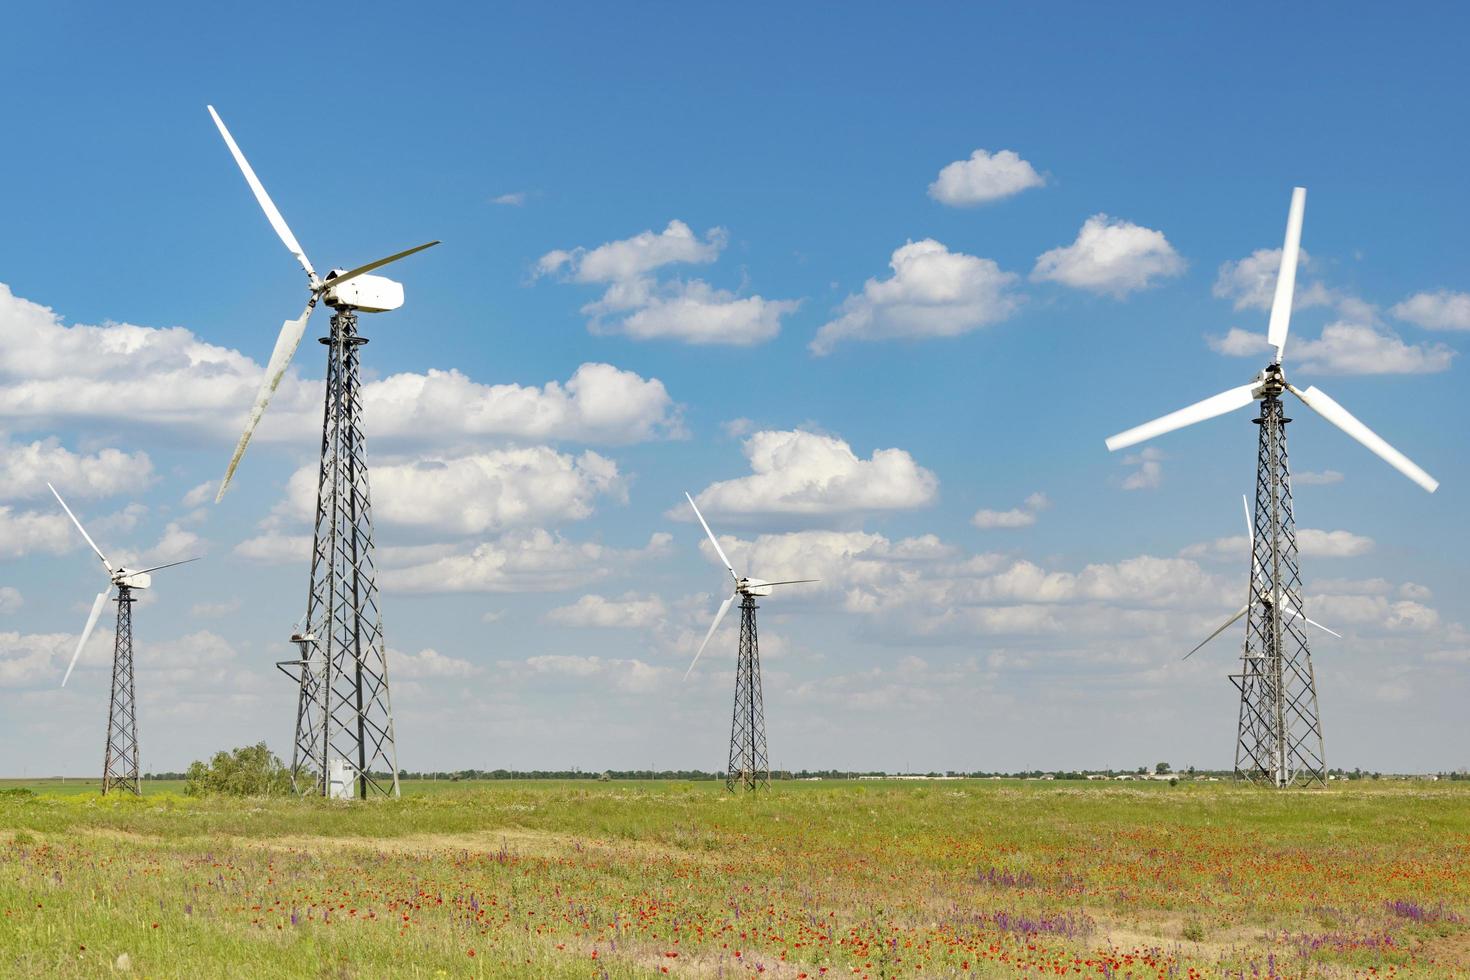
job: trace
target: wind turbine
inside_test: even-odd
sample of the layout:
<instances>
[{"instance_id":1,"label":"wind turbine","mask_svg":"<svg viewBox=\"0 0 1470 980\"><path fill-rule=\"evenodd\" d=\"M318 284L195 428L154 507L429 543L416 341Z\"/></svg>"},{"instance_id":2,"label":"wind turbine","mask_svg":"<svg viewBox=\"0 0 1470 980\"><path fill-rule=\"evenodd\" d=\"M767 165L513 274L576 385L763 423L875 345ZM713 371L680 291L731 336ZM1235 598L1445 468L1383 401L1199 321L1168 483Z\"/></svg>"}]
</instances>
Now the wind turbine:
<instances>
[{"instance_id":1,"label":"wind turbine","mask_svg":"<svg viewBox=\"0 0 1470 980\"><path fill-rule=\"evenodd\" d=\"M315 305L321 300L332 309L329 336L320 340L329 349L313 553L306 628L292 639L302 647L301 659L278 665L299 684L297 726L292 765L292 782L301 790L297 777L309 774L315 794L333 794L331 773L350 772L359 797L366 798L370 791L399 795L395 743L374 562L368 476L361 420L360 347L368 341L357 333L357 313L382 313L401 307L404 297L402 284L370 272L440 243L434 240L349 270L334 269L321 279L217 112L209 105L208 111L272 228L307 274L309 295L301 316L283 323L257 395L216 497L222 499L256 428L299 345Z\"/></svg>"},{"instance_id":2,"label":"wind turbine","mask_svg":"<svg viewBox=\"0 0 1470 980\"><path fill-rule=\"evenodd\" d=\"M105 568L109 578L109 586L97 595L61 684L64 688L97 623L114 586L117 590L117 609L107 743L102 781L102 792L119 789L141 795L132 640L132 592L151 587L151 572L199 560L195 558L135 570L112 566L56 489L48 482L48 487Z\"/></svg>"},{"instance_id":3,"label":"wind turbine","mask_svg":"<svg viewBox=\"0 0 1470 980\"><path fill-rule=\"evenodd\" d=\"M1235 614L1187 653L1181 660L1187 660L1211 641L1247 614L1255 602L1270 607L1275 601L1271 594L1264 592L1255 592ZM1242 500L1248 539L1248 549L1251 555L1251 565L1250 586L1255 589L1258 563L1255 554L1255 540L1254 529L1247 497L1243 493ZM1300 618L1307 624L1340 639L1342 635L1308 617L1290 603L1289 598L1283 598L1283 612L1293 619ZM1254 657L1259 660L1259 650Z\"/></svg>"},{"instance_id":4,"label":"wind turbine","mask_svg":"<svg viewBox=\"0 0 1470 980\"><path fill-rule=\"evenodd\" d=\"M1263 529L1260 537L1252 533L1251 596L1270 601L1250 601L1240 615L1249 617L1241 675L1231 676L1241 696L1235 763L1236 778L1284 787L1296 783L1326 782L1325 751L1303 609L1285 431L1283 392L1288 392L1427 491L1433 493L1439 483L1316 386L1301 391L1287 380L1282 365L1293 300L1306 191L1298 186L1293 192L1267 336L1275 355L1255 380L1106 439L1110 452L1260 402L1254 527Z\"/></svg>"},{"instance_id":5,"label":"wind turbine","mask_svg":"<svg viewBox=\"0 0 1470 980\"><path fill-rule=\"evenodd\" d=\"M775 586L816 582L815 578L772 582L741 576L736 572L691 496L686 491L686 497L734 583L733 592L721 604L711 625L684 677L688 677L736 598L741 600L741 625L729 760L727 766L727 790L733 791L738 783L742 789L751 790L769 786L770 781L756 622L756 597L770 596Z\"/></svg>"}]
</instances>

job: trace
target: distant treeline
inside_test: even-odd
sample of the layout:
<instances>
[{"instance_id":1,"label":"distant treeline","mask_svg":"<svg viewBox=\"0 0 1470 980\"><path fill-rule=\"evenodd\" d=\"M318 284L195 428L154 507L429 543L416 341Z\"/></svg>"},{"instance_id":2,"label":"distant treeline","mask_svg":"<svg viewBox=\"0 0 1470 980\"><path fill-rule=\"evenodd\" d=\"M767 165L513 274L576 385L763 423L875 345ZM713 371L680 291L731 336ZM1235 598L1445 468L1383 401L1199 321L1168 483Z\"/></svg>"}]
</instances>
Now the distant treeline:
<instances>
[{"instance_id":1,"label":"distant treeline","mask_svg":"<svg viewBox=\"0 0 1470 980\"><path fill-rule=\"evenodd\" d=\"M1089 778L1159 777L1232 779L1231 770L1206 770L1189 767L1183 770L1173 770L1164 763L1151 768L1074 771L1047 771L1039 770L1008 772L976 771L933 771L921 773L892 773L880 771L814 770L771 770L772 780L913 778L1028 779L1085 780ZM491 780L575 780L608 781L620 780L723 781L726 773L700 770L550 770L467 769L455 771L399 771L400 780L486 781ZM1396 778L1406 778L1402 775L1361 770L1328 769L1331 776L1345 780ZM144 780L185 780L188 774L177 772L145 773ZM1442 779L1453 781L1470 780L1470 770L1433 774ZM388 773L377 773L374 778L389 779Z\"/></svg>"}]
</instances>

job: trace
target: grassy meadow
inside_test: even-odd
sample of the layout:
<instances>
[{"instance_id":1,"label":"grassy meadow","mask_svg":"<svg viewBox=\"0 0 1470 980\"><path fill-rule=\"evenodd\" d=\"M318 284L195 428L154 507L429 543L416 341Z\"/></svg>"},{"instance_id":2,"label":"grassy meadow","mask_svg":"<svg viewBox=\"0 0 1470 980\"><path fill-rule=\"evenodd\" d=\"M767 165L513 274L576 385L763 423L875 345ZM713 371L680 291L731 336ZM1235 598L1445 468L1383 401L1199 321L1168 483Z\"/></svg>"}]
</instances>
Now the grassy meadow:
<instances>
[{"instance_id":1,"label":"grassy meadow","mask_svg":"<svg viewBox=\"0 0 1470 980\"><path fill-rule=\"evenodd\" d=\"M782 783L758 798L732 797L715 783L560 782L408 783L402 800L363 804L183 797L177 784L157 783L142 800L97 796L95 783L0 784L0 974L12 976L363 977L385 976L684 977L1470 977L1470 784L1357 782L1318 791L1280 793L1213 783L1151 784L983 781Z\"/></svg>"}]
</instances>

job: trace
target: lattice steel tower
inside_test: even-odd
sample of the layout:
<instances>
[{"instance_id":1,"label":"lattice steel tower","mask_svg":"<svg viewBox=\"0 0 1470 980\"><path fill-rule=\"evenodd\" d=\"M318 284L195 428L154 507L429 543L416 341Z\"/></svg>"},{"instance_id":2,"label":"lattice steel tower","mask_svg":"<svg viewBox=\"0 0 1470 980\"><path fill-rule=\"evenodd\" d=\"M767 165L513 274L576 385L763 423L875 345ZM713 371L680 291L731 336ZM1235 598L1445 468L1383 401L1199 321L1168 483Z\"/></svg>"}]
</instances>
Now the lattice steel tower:
<instances>
[{"instance_id":1,"label":"lattice steel tower","mask_svg":"<svg viewBox=\"0 0 1470 980\"><path fill-rule=\"evenodd\" d=\"M399 794L397 761L375 566L367 462L362 431L359 350L367 341L357 334L357 315L349 308L337 308L332 316L330 335L320 340L329 351L314 538L305 626L292 637L301 652L300 659L279 664L300 686L291 772L298 791L339 797Z\"/></svg>"},{"instance_id":2,"label":"lattice steel tower","mask_svg":"<svg viewBox=\"0 0 1470 980\"><path fill-rule=\"evenodd\" d=\"M747 791L770 786L770 777L763 708L763 696L760 669L755 597L747 592L742 596L740 636L730 748L727 769L727 789L733 791L738 787Z\"/></svg>"},{"instance_id":3,"label":"lattice steel tower","mask_svg":"<svg viewBox=\"0 0 1470 980\"><path fill-rule=\"evenodd\" d=\"M121 584L116 598L117 610L107 742L104 762L102 791L104 795L113 790L121 790L141 795L135 701L134 672L131 607L134 601L131 588Z\"/></svg>"},{"instance_id":4,"label":"lattice steel tower","mask_svg":"<svg viewBox=\"0 0 1470 980\"><path fill-rule=\"evenodd\" d=\"M1285 426L1289 423L1279 396L1284 389L1279 370L1268 374L1260 406L1258 464L1254 508L1249 609L1240 673L1230 676L1240 693L1235 778L1282 787L1326 782L1325 748L1308 639L1297 554Z\"/></svg>"}]
</instances>

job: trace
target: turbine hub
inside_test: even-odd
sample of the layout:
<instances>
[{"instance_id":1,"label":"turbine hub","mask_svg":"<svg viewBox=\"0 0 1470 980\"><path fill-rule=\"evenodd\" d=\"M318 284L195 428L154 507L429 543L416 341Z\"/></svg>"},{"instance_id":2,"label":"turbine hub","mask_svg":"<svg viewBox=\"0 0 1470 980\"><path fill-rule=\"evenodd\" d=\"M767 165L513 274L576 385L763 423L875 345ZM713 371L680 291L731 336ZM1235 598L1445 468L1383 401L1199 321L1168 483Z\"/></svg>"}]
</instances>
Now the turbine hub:
<instances>
[{"instance_id":1,"label":"turbine hub","mask_svg":"<svg viewBox=\"0 0 1470 980\"><path fill-rule=\"evenodd\" d=\"M1259 390L1262 397L1278 397L1286 390L1286 381L1281 366L1278 362L1273 362L1266 367L1261 376L1261 384Z\"/></svg>"}]
</instances>

